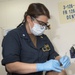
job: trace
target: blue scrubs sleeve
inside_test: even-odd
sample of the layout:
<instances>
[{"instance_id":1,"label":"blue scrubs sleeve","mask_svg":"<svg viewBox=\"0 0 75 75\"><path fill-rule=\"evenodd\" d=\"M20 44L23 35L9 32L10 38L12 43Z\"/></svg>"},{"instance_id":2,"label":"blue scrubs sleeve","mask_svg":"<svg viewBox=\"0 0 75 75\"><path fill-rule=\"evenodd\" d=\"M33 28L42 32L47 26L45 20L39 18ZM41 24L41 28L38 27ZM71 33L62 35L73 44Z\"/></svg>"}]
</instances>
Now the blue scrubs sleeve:
<instances>
[{"instance_id":1,"label":"blue scrubs sleeve","mask_svg":"<svg viewBox=\"0 0 75 75\"><path fill-rule=\"evenodd\" d=\"M14 31L10 31L4 38L2 44L2 54L3 56L2 65L6 65L6 64L18 61L20 61L20 43L19 38L17 33L13 30Z\"/></svg>"}]
</instances>

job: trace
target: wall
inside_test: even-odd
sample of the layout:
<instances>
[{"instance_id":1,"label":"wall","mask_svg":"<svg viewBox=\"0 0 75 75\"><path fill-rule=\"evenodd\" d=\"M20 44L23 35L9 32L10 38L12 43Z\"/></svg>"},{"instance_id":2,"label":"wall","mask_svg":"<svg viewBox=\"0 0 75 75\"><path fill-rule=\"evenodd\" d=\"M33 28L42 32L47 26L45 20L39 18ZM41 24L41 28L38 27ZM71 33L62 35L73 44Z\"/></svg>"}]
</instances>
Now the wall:
<instances>
[{"instance_id":1,"label":"wall","mask_svg":"<svg viewBox=\"0 0 75 75\"><path fill-rule=\"evenodd\" d=\"M16 27L23 19L24 12L26 11L29 4L33 2L40 2L46 5L46 6L49 10L51 15L51 20L50 18L49 22L51 25L51 30L45 32L51 40L56 50L61 56L65 55L66 51L68 53L66 54L70 57L69 51L71 46L74 44L75 44L75 33L74 35L75 29L75 22L71 22L63 24L60 23L59 15L58 6L58 2L69 1L67 0L1 0L0 3L0 27L2 27L3 29L0 28L0 45L3 37L2 34L3 36L3 30L11 29ZM75 71L74 65L75 63L74 61L75 59L71 59L72 64L71 65L67 70L66 68L68 75L70 75L75 74L74 70ZM2 75L6 75L6 71L5 73L4 68L1 64L0 66L0 74ZM1 45L0 47L0 54L1 52ZM0 56L0 61L2 58L2 56Z\"/></svg>"}]
</instances>

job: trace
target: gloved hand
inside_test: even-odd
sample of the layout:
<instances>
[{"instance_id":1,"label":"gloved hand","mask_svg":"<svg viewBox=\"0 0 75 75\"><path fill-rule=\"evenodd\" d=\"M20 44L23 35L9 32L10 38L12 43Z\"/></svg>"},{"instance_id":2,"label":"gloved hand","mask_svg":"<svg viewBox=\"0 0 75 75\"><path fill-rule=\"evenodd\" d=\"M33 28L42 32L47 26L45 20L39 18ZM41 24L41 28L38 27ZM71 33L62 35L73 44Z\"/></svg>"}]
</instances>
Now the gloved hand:
<instances>
[{"instance_id":1,"label":"gloved hand","mask_svg":"<svg viewBox=\"0 0 75 75\"><path fill-rule=\"evenodd\" d=\"M69 57L65 55L66 56L61 57L59 61L62 65L64 68L68 68L69 67L71 63Z\"/></svg>"},{"instance_id":2,"label":"gloved hand","mask_svg":"<svg viewBox=\"0 0 75 75\"><path fill-rule=\"evenodd\" d=\"M44 63L37 63L36 66L37 71L51 71L52 70L57 72L61 72L63 70L60 66L60 64L58 60L50 60Z\"/></svg>"}]
</instances>

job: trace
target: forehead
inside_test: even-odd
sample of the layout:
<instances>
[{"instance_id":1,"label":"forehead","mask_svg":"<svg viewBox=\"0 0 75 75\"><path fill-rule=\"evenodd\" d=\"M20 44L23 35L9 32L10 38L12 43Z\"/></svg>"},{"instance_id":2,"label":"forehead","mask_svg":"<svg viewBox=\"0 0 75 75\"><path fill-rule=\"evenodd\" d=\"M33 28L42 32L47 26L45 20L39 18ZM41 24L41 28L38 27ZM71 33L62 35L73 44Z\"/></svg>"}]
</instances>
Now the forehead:
<instances>
[{"instance_id":1,"label":"forehead","mask_svg":"<svg viewBox=\"0 0 75 75\"><path fill-rule=\"evenodd\" d=\"M38 16L37 19L41 21L46 22L48 21L48 17L44 15L40 15L42 16Z\"/></svg>"}]
</instances>

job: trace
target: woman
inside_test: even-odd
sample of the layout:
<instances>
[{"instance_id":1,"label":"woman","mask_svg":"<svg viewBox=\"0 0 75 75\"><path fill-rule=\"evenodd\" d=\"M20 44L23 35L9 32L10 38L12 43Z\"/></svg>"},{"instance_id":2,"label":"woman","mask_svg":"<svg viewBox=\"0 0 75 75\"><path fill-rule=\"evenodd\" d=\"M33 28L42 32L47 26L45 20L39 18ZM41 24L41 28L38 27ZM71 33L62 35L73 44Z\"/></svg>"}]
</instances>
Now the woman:
<instances>
[{"instance_id":1,"label":"woman","mask_svg":"<svg viewBox=\"0 0 75 75\"><path fill-rule=\"evenodd\" d=\"M54 49L52 44L48 38L45 34L43 34L46 29L49 29L49 25L46 23L48 23L48 19L50 19L49 11L48 10L43 4L39 3L33 3L29 5L28 9L25 13L23 22L15 29L14 29L9 32L8 33L4 38L2 44L3 53L2 51L3 56L2 65L4 65L6 69L6 70L8 73L8 75L42 75L43 73L43 71L50 71L50 73L53 72L58 72L58 74L62 72L63 72L63 70L60 65L60 62L64 68L66 68L70 65L70 61L68 57L66 56L60 57L59 55Z\"/></svg>"}]
</instances>

